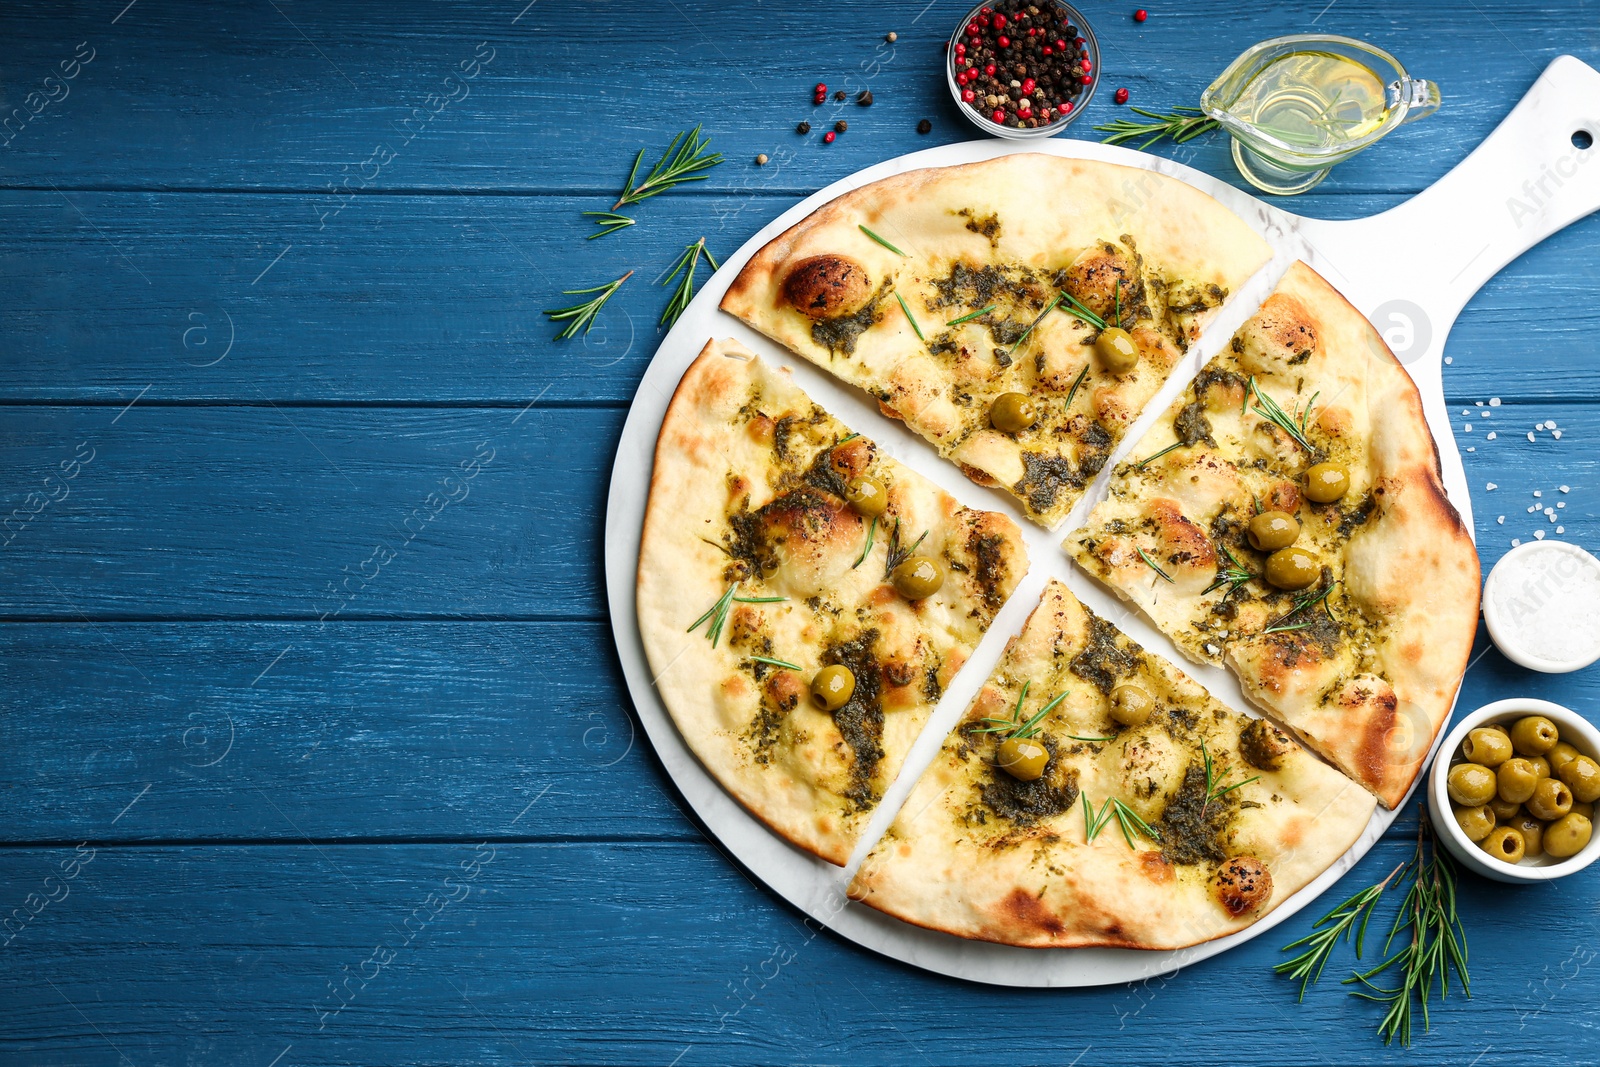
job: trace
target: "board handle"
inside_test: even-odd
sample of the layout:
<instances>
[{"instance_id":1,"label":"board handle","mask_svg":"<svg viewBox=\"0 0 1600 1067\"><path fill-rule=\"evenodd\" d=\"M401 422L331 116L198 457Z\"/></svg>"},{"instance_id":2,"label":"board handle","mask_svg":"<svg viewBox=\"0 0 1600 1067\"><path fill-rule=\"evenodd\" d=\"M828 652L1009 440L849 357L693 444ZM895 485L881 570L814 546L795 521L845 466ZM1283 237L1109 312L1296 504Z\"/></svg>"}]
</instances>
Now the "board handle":
<instances>
[{"instance_id":1,"label":"board handle","mask_svg":"<svg viewBox=\"0 0 1600 1067\"><path fill-rule=\"evenodd\" d=\"M1391 251L1389 289L1454 316L1483 284L1519 255L1557 231L1600 208L1600 72L1570 55L1555 58L1504 120L1470 155L1427 190L1393 209L1352 224L1339 236Z\"/></svg>"}]
</instances>

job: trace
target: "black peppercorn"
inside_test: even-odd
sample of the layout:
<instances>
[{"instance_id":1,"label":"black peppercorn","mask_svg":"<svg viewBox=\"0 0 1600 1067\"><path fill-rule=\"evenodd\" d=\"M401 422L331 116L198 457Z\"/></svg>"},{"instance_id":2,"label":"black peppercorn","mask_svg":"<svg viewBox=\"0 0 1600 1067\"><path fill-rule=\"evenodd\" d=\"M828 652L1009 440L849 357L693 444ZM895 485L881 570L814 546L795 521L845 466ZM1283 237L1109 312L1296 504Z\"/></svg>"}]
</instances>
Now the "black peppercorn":
<instances>
[{"instance_id":1,"label":"black peppercorn","mask_svg":"<svg viewBox=\"0 0 1600 1067\"><path fill-rule=\"evenodd\" d=\"M921 119L917 126L917 132L924 135L931 132L932 124L930 120L926 119Z\"/></svg>"},{"instance_id":2,"label":"black peppercorn","mask_svg":"<svg viewBox=\"0 0 1600 1067\"><path fill-rule=\"evenodd\" d=\"M862 90L858 95L855 102L860 106L866 107L873 105L873 96L870 90Z\"/></svg>"},{"instance_id":3,"label":"black peppercorn","mask_svg":"<svg viewBox=\"0 0 1600 1067\"><path fill-rule=\"evenodd\" d=\"M839 90L834 93L833 98L835 102L844 102L847 98L847 93L843 90Z\"/></svg>"},{"instance_id":4,"label":"black peppercorn","mask_svg":"<svg viewBox=\"0 0 1600 1067\"><path fill-rule=\"evenodd\" d=\"M833 124L833 129L835 133L842 133L850 128L850 124L843 119L841 119Z\"/></svg>"},{"instance_id":5,"label":"black peppercorn","mask_svg":"<svg viewBox=\"0 0 1600 1067\"><path fill-rule=\"evenodd\" d=\"M811 124L807 121L802 121L797 124L796 131L797 133L803 135L808 134L811 130Z\"/></svg>"}]
</instances>

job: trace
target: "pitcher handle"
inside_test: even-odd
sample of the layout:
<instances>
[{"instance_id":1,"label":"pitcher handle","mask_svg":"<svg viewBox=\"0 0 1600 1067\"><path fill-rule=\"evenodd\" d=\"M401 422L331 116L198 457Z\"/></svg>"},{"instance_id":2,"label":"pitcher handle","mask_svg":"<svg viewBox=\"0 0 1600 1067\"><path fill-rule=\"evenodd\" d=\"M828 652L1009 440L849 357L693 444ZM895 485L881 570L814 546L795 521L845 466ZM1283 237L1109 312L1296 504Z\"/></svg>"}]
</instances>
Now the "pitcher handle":
<instances>
[{"instance_id":1,"label":"pitcher handle","mask_svg":"<svg viewBox=\"0 0 1600 1067\"><path fill-rule=\"evenodd\" d=\"M1437 111L1441 103L1441 95L1436 83L1428 80L1407 78L1393 84L1390 89L1397 94L1398 102L1407 108L1401 124L1408 123L1428 116Z\"/></svg>"}]
</instances>

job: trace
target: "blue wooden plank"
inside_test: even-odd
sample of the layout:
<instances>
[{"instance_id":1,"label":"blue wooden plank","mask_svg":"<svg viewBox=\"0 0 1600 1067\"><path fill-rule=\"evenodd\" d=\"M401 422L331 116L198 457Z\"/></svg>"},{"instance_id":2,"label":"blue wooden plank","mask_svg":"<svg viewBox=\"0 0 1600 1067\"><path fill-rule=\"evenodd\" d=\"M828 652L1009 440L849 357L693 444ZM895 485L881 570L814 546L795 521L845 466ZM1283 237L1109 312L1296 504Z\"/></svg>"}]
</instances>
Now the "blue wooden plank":
<instances>
[{"instance_id":1,"label":"blue wooden plank","mask_svg":"<svg viewBox=\"0 0 1600 1067\"><path fill-rule=\"evenodd\" d=\"M121 413L114 407L22 407L10 409L0 441L0 468L10 472L0 526L11 538L0 558L0 618L125 619L528 617L599 618L604 609L600 561L604 498L623 413L615 408L498 409L153 407L138 404ZM1600 457L1590 443L1600 434L1600 406L1537 402L1466 408L1473 431L1458 434L1476 501L1478 532L1486 566L1535 529L1590 545L1600 539L1596 518ZM1563 505L1555 522L1526 511L1538 489L1543 506ZM85 448L94 454L70 482L59 477ZM470 483L462 482L462 465L494 453ZM1553 419L1559 430L1533 430Z\"/></svg>"},{"instance_id":2,"label":"blue wooden plank","mask_svg":"<svg viewBox=\"0 0 1600 1067\"><path fill-rule=\"evenodd\" d=\"M499 409L146 407L15 408L9 412L0 445L0 468L11 472L11 487L0 518L4 548L0 617L230 618L279 616L318 621L376 616L601 618L598 532L622 412L616 409Z\"/></svg>"},{"instance_id":3,"label":"blue wooden plank","mask_svg":"<svg viewBox=\"0 0 1600 1067\"><path fill-rule=\"evenodd\" d=\"M0 1059L39 1065L119 1063L431 1063L704 1064L758 1062L1074 1063L1313 1064L1391 1063L1402 1055L1372 1035L1380 1009L1349 997L1339 983L1353 961L1344 950L1300 1005L1290 982L1269 973L1281 945L1308 927L1309 915L1236 951L1170 976L1092 991L1045 993L984 988L922 974L816 932L703 844L460 844L389 847L101 848L70 882L60 879L72 848L0 850L0 901L8 911L47 891L54 896L0 951L0 998L7 1006ZM1592 870L1567 883L1509 890L1473 878L1462 882L1462 905L1477 980L1472 1001L1456 993L1432 1011L1433 1026L1405 1059L1432 1064L1566 1064L1585 1060L1600 1013L1586 986L1600 922L1587 904L1597 876ZM1340 886L1348 891L1382 877L1411 847L1403 831L1392 835Z\"/></svg>"},{"instance_id":4,"label":"blue wooden plank","mask_svg":"<svg viewBox=\"0 0 1600 1067\"><path fill-rule=\"evenodd\" d=\"M704 235L719 258L728 255L796 198L739 193L657 199L639 226L596 242L583 241L581 211L596 206L592 197L363 196L322 232L304 201L257 195L119 194L0 192L0 306L9 310L0 321L0 401L123 403L149 386L146 400L323 403L526 403L529 398L575 403L626 403L665 331L657 324L670 291L655 283L684 245ZM1470 305L1450 338L1447 386L1454 397L1600 398L1600 365L1589 352L1600 318L1590 289L1600 270L1600 216L1563 232L1510 267ZM562 343L541 310L571 302L560 290L597 284L633 269L638 272L601 313L593 332ZM1293 205L1312 216L1367 215L1394 203L1394 196L1312 194Z\"/></svg>"},{"instance_id":5,"label":"blue wooden plank","mask_svg":"<svg viewBox=\"0 0 1600 1067\"><path fill-rule=\"evenodd\" d=\"M275 839L698 838L634 722L604 623L10 624L0 628L0 821L6 841ZM516 819L526 804L537 818Z\"/></svg>"},{"instance_id":6,"label":"blue wooden plank","mask_svg":"<svg viewBox=\"0 0 1600 1067\"><path fill-rule=\"evenodd\" d=\"M759 184L793 193L813 189L885 157L977 134L960 116L939 73L943 44L964 6L834 0L807 5L686 0L641 12L637 6L546 3L489 8L464 2L348 8L297 2L209 4L202 8L140 3L111 25L98 8L62 9L38 1L8 5L0 29L9 57L0 81L8 107L27 114L0 156L6 183L33 187L270 188L322 194L327 189L616 189L639 145L662 146L673 131L703 121L729 159L707 185L727 191ZM1266 7L1216 4L1166 5L1140 26L1117 8L1092 9L1109 86L1128 86L1136 103L1161 109L1196 102L1201 90L1239 52L1262 38L1314 29L1367 38L1444 87L1446 109L1336 172L1329 184L1344 191L1416 191L1436 179L1487 133L1552 57L1572 50L1593 61L1596 41L1575 32L1572 10L1522 1L1494 6L1429 3L1398 7L1373 0L1295 0ZM853 92L869 85L878 101L869 110L850 103L813 108L809 96L817 80ZM1223 139L1211 138L1174 153L1216 174L1232 174ZM64 89L45 85L82 41L95 56ZM494 57L471 81L447 83L488 41ZM1084 119L1100 122L1123 113L1102 93ZM820 145L820 132L840 116L852 124L835 145ZM792 133L803 117L817 126L809 140ZM760 151L779 163L757 172L751 160ZM921 138L914 127L926 116L937 132Z\"/></svg>"}]
</instances>

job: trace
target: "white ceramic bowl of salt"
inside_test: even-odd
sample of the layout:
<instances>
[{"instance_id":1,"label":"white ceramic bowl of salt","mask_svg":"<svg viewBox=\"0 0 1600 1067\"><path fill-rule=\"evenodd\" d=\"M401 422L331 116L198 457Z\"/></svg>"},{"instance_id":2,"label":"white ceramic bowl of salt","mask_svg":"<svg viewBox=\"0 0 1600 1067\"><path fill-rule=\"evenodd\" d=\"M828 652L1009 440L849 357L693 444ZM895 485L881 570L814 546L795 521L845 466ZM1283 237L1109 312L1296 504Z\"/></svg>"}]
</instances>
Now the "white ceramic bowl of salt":
<instances>
[{"instance_id":1,"label":"white ceramic bowl of salt","mask_svg":"<svg viewBox=\"0 0 1600 1067\"><path fill-rule=\"evenodd\" d=\"M1538 540L1513 548L1492 568L1484 587L1483 614L1493 642L1507 658L1523 666L1546 673L1564 673L1582 669L1600 659L1600 560L1576 545L1556 540Z\"/></svg>"}]
</instances>

